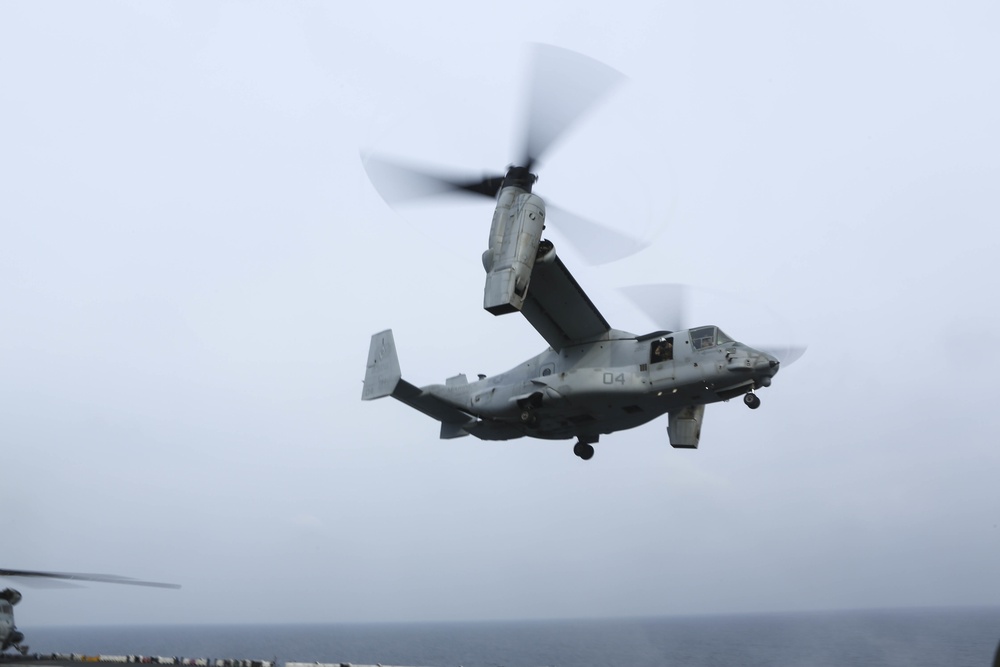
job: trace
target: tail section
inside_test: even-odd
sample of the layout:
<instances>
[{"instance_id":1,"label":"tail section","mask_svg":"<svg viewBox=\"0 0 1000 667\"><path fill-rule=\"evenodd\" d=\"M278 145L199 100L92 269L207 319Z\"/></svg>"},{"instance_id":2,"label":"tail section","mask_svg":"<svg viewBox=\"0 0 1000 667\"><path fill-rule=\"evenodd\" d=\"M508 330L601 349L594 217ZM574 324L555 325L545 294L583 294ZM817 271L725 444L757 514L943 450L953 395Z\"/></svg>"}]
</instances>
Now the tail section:
<instances>
[{"instance_id":1,"label":"tail section","mask_svg":"<svg viewBox=\"0 0 1000 667\"><path fill-rule=\"evenodd\" d=\"M371 400L392 395L401 380L401 372L393 336L391 329L372 335L362 396L362 400Z\"/></svg>"},{"instance_id":2,"label":"tail section","mask_svg":"<svg viewBox=\"0 0 1000 667\"><path fill-rule=\"evenodd\" d=\"M456 402L440 394L440 385L419 388L402 379L392 331L386 330L372 336L361 400L370 400L390 396L415 409L441 422L441 438L454 438L469 434L463 429L476 423L476 418L461 408L463 401ZM447 380L447 387L459 387L469 384L463 374Z\"/></svg>"}]
</instances>

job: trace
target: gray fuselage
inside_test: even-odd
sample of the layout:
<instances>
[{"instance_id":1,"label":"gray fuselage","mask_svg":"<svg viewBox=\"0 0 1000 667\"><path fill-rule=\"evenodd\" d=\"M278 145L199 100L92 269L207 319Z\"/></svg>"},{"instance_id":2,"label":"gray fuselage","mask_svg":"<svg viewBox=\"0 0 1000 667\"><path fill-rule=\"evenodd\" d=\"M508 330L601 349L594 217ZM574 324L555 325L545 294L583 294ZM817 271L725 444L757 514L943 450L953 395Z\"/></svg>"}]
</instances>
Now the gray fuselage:
<instances>
[{"instance_id":1,"label":"gray fuselage","mask_svg":"<svg viewBox=\"0 0 1000 667\"><path fill-rule=\"evenodd\" d=\"M464 375L449 379L445 385L424 386L420 390L479 419L473 424L466 425L463 430L477 437L490 440L502 440L526 436L549 439L577 438L586 442L595 442L599 435L639 426L664 414L689 406L723 401L768 384L778 369L778 360L729 338L714 326L678 332L663 332L642 336L611 329L606 339L569 346L556 353L551 348L505 373L466 383ZM670 354L657 353L657 348L670 342Z\"/></svg>"}]
</instances>

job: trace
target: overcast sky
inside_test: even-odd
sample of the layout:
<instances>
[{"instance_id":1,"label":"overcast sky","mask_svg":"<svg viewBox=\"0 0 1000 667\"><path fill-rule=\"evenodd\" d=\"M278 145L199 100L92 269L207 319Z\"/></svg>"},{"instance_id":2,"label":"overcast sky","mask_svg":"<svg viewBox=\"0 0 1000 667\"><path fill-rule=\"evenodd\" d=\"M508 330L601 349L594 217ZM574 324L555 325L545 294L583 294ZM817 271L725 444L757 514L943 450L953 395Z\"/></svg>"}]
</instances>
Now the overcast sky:
<instances>
[{"instance_id":1,"label":"overcast sky","mask_svg":"<svg viewBox=\"0 0 1000 667\"><path fill-rule=\"evenodd\" d=\"M0 567L114 574L181 583L179 592L95 584L77 590L21 588L18 626L68 624L510 619L988 604L1000 601L1000 460L998 262L1000 254L1000 10L995 3L831 2L511 2L493 6L433 1L420 3L218 2L3 2L0 11ZM546 155L535 192L564 208L654 240L645 251L614 265L588 267L562 244L559 253L614 327L640 333L659 328L615 291L622 285L659 282L693 285L692 324L715 323L744 343L808 343L807 355L778 375L755 412L734 401L709 406L698 451L670 449L664 419L601 439L589 463L572 456L572 442L439 440L436 422L396 401L360 402L369 336L393 327L406 380L435 384L454 374L499 373L546 348L543 339L517 314L496 318L482 310L482 262L492 211L489 201L390 209L371 187L358 156L362 149L470 171L502 169L513 159L529 42L545 42L584 53L627 74L628 82Z\"/></svg>"}]
</instances>

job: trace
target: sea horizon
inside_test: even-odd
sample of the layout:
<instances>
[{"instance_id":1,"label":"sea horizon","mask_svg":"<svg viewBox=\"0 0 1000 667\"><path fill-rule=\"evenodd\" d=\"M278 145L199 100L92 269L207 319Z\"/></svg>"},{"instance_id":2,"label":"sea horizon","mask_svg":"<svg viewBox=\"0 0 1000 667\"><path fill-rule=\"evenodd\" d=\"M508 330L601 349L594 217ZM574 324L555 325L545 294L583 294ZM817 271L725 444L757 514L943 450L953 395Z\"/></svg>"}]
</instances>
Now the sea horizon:
<instances>
[{"instance_id":1,"label":"sea horizon","mask_svg":"<svg viewBox=\"0 0 1000 667\"><path fill-rule=\"evenodd\" d=\"M991 665L1000 641L1000 606L923 607L793 612L762 612L578 619L429 621L142 624L22 626L33 653L78 653L88 655L137 655L191 658L274 660L278 663L303 662L402 665L429 667L531 667L571 665L582 667L615 664L635 666L674 665L701 667L728 665L869 665L877 667L950 665L954 667Z\"/></svg>"}]
</instances>

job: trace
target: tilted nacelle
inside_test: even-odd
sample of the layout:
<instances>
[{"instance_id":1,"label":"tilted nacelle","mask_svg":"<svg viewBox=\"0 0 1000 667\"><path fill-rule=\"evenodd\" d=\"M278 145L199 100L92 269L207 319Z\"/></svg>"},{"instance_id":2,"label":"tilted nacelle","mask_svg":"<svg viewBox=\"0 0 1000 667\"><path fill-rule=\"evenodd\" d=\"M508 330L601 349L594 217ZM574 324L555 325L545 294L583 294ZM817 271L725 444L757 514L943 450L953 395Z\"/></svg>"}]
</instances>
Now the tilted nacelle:
<instances>
[{"instance_id":1,"label":"tilted nacelle","mask_svg":"<svg viewBox=\"0 0 1000 667\"><path fill-rule=\"evenodd\" d=\"M496 315L520 311L527 293L530 278L537 254L545 219L545 205L541 198L518 186L507 186L499 192L490 235L490 248L483 253L483 262L487 275L484 292L484 309Z\"/></svg>"}]
</instances>

